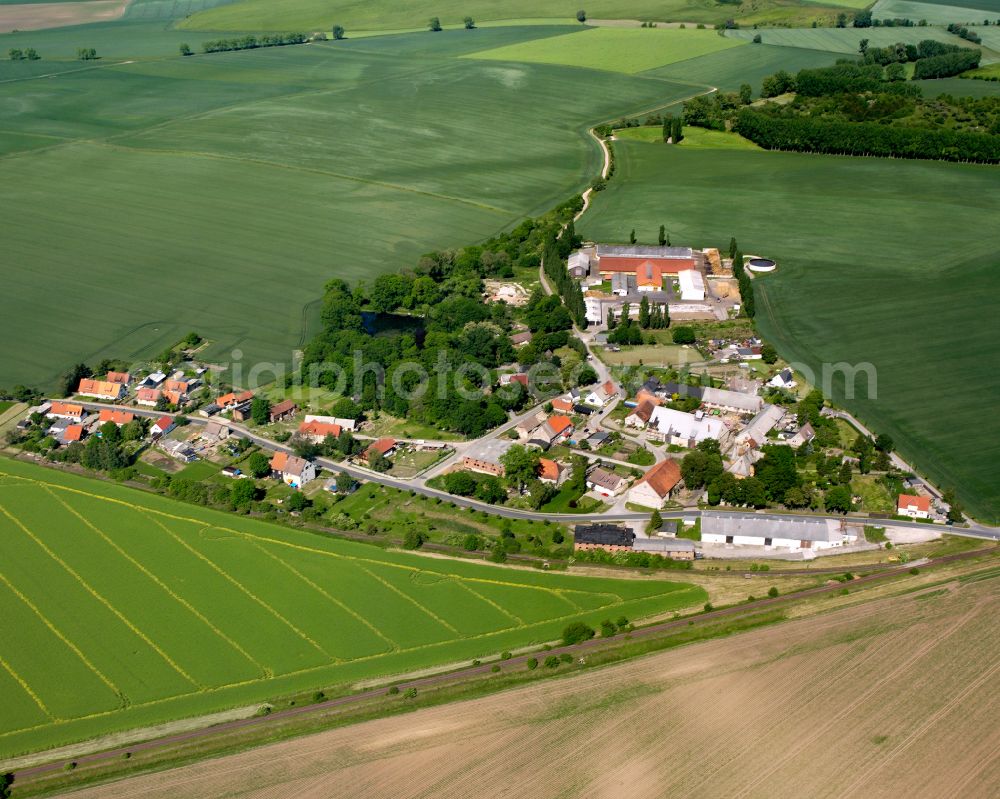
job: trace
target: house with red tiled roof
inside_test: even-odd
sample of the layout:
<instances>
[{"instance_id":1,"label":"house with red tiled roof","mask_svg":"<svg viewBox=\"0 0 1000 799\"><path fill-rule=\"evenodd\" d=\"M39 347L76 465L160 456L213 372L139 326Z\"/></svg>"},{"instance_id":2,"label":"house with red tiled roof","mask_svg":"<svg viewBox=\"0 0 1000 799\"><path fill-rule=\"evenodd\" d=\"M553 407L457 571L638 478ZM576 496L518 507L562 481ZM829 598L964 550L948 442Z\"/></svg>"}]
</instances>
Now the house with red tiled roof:
<instances>
[{"instance_id":1,"label":"house with red tiled roof","mask_svg":"<svg viewBox=\"0 0 1000 799\"><path fill-rule=\"evenodd\" d=\"M370 460L372 456L375 452L379 452L384 457L388 458L395 454L398 443L394 438L388 437L384 437L376 440L365 450L364 456L366 460Z\"/></svg>"},{"instance_id":2,"label":"house with red tiled roof","mask_svg":"<svg viewBox=\"0 0 1000 799\"><path fill-rule=\"evenodd\" d=\"M82 378L76 392L78 395L96 398L101 400L116 401L125 393L125 389L123 385L95 379L87 378Z\"/></svg>"},{"instance_id":3,"label":"house with red tiled roof","mask_svg":"<svg viewBox=\"0 0 1000 799\"><path fill-rule=\"evenodd\" d=\"M614 383L609 380L589 391L584 398L584 402L589 405L597 406L602 408L618 395L618 390Z\"/></svg>"},{"instance_id":4,"label":"house with red tiled roof","mask_svg":"<svg viewBox=\"0 0 1000 799\"><path fill-rule=\"evenodd\" d=\"M561 415L552 415L541 426L532 433L532 437L545 440L550 444L555 444L560 443L568 439L574 433L574 426L572 420L568 417Z\"/></svg>"},{"instance_id":5,"label":"house with red tiled roof","mask_svg":"<svg viewBox=\"0 0 1000 799\"><path fill-rule=\"evenodd\" d=\"M219 397L216 401L216 405L223 411L230 410L240 404L253 399L253 392L250 391L238 392L230 392Z\"/></svg>"},{"instance_id":6,"label":"house with red tiled roof","mask_svg":"<svg viewBox=\"0 0 1000 799\"><path fill-rule=\"evenodd\" d=\"M538 476L539 480L556 485L560 483L563 473L562 466L557 462L551 459L545 458L539 458L539 471Z\"/></svg>"},{"instance_id":7,"label":"house with red tiled roof","mask_svg":"<svg viewBox=\"0 0 1000 799\"><path fill-rule=\"evenodd\" d=\"M82 425L78 424L74 424L66 427L61 434L58 439L61 444L67 444L79 441L81 441L84 436L84 429Z\"/></svg>"},{"instance_id":8,"label":"house with red tiled roof","mask_svg":"<svg viewBox=\"0 0 1000 799\"><path fill-rule=\"evenodd\" d=\"M104 379L108 382L128 386L131 381L131 374L124 372L109 371Z\"/></svg>"},{"instance_id":9,"label":"house with red tiled roof","mask_svg":"<svg viewBox=\"0 0 1000 799\"><path fill-rule=\"evenodd\" d=\"M183 379L169 379L164 382L163 388L165 391L172 392L176 392L181 395L186 395L190 389L191 385L190 381Z\"/></svg>"},{"instance_id":10,"label":"house with red tiled roof","mask_svg":"<svg viewBox=\"0 0 1000 799\"><path fill-rule=\"evenodd\" d=\"M135 417L133 413L129 411L106 409L101 409L99 413L99 423L103 425L108 422L113 422L116 426L120 427L133 421Z\"/></svg>"},{"instance_id":11,"label":"house with red tiled roof","mask_svg":"<svg viewBox=\"0 0 1000 799\"><path fill-rule=\"evenodd\" d=\"M668 459L657 464L648 470L645 475L636 482L629 491L628 501L637 505L650 508L662 509L669 499L681 480L680 466L676 460Z\"/></svg>"},{"instance_id":12,"label":"house with red tiled roof","mask_svg":"<svg viewBox=\"0 0 1000 799\"><path fill-rule=\"evenodd\" d=\"M565 398L556 398L551 401L552 410L557 412L567 414L573 412L573 403Z\"/></svg>"},{"instance_id":13,"label":"house with red tiled roof","mask_svg":"<svg viewBox=\"0 0 1000 799\"><path fill-rule=\"evenodd\" d=\"M629 415L625 418L624 423L626 426L644 429L649 422L654 409L658 405L651 398L644 398Z\"/></svg>"},{"instance_id":14,"label":"house with red tiled roof","mask_svg":"<svg viewBox=\"0 0 1000 799\"><path fill-rule=\"evenodd\" d=\"M53 401L49 409L45 415L49 418L63 418L80 420L84 415L84 410L82 405L57 401Z\"/></svg>"},{"instance_id":15,"label":"house with red tiled roof","mask_svg":"<svg viewBox=\"0 0 1000 799\"><path fill-rule=\"evenodd\" d=\"M339 424L323 422L315 420L303 421L299 426L298 431L300 435L311 440L315 443L322 443L328 435L336 438L340 436L343 428Z\"/></svg>"},{"instance_id":16,"label":"house with red tiled roof","mask_svg":"<svg viewBox=\"0 0 1000 799\"><path fill-rule=\"evenodd\" d=\"M174 429L176 425L172 417L165 415L162 416L154 422L150 429L150 434L154 436L161 436Z\"/></svg>"},{"instance_id":17,"label":"house with red tiled roof","mask_svg":"<svg viewBox=\"0 0 1000 799\"><path fill-rule=\"evenodd\" d=\"M925 519L929 518L930 512L930 498L925 496L900 494L898 498L897 507L897 514L903 516L915 519Z\"/></svg>"},{"instance_id":18,"label":"house with red tiled roof","mask_svg":"<svg viewBox=\"0 0 1000 799\"><path fill-rule=\"evenodd\" d=\"M278 403L271 407L269 411L269 417L270 423L282 421L295 415L299 409L293 400L288 399Z\"/></svg>"},{"instance_id":19,"label":"house with red tiled roof","mask_svg":"<svg viewBox=\"0 0 1000 799\"><path fill-rule=\"evenodd\" d=\"M139 388L136 394L136 404L151 407L155 407L163 393L157 388Z\"/></svg>"}]
</instances>

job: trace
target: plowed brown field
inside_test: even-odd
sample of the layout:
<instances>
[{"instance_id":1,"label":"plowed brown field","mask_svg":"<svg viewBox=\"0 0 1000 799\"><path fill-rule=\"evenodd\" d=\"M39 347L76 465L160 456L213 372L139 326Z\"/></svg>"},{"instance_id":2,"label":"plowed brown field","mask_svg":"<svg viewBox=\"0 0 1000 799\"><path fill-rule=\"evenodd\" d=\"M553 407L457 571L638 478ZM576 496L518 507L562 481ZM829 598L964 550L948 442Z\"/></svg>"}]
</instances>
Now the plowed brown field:
<instances>
[{"instance_id":1,"label":"plowed brown field","mask_svg":"<svg viewBox=\"0 0 1000 799\"><path fill-rule=\"evenodd\" d=\"M1000 796L1000 593L998 580L984 580L860 605L746 634L669 651L565 679L542 682L493 696L344 728L73 794L76 799L251 797L542 797L761 797L895 797L939 799Z\"/></svg>"}]
</instances>

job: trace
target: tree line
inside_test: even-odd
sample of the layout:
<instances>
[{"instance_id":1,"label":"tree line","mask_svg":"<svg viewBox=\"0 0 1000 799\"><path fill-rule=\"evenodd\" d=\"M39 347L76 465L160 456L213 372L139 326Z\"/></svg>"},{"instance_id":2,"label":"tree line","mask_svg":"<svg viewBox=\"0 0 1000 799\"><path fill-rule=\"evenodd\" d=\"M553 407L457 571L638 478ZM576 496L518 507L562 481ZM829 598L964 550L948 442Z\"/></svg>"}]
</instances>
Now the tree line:
<instances>
[{"instance_id":1,"label":"tree line","mask_svg":"<svg viewBox=\"0 0 1000 799\"><path fill-rule=\"evenodd\" d=\"M752 319L755 315L755 305L752 282L746 271L743 263L744 257L742 252L739 248L735 236L730 240L729 253L732 263L733 273L737 280L741 298L743 314Z\"/></svg>"},{"instance_id":2,"label":"tree line","mask_svg":"<svg viewBox=\"0 0 1000 799\"><path fill-rule=\"evenodd\" d=\"M1000 163L1000 137L986 133L894 126L867 122L857 123L799 117L791 118L779 117L751 109L744 109L737 116L734 131L766 149L837 154L994 163Z\"/></svg>"},{"instance_id":3,"label":"tree line","mask_svg":"<svg viewBox=\"0 0 1000 799\"><path fill-rule=\"evenodd\" d=\"M17 48L11 48L8 52L9 59L13 61L30 60L28 61L40 60L41 57L34 48L27 48L23 49Z\"/></svg>"},{"instance_id":4,"label":"tree line","mask_svg":"<svg viewBox=\"0 0 1000 799\"><path fill-rule=\"evenodd\" d=\"M209 53L244 50L306 43L309 39L305 33L275 33L258 36L251 35L236 38L212 40L203 43L202 48L204 53Z\"/></svg>"}]
</instances>

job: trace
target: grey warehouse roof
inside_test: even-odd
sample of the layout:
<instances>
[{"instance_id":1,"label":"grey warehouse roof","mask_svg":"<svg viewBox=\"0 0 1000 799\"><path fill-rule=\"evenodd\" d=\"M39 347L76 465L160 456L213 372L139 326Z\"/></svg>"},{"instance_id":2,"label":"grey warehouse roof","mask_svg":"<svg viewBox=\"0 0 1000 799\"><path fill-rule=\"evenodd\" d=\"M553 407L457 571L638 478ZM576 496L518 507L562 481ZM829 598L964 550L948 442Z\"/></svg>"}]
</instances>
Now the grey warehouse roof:
<instances>
[{"instance_id":1,"label":"grey warehouse roof","mask_svg":"<svg viewBox=\"0 0 1000 799\"><path fill-rule=\"evenodd\" d=\"M832 541L835 537L825 519L782 518L774 515L719 513L704 511L702 515L701 527L702 533L729 536L765 537L807 541Z\"/></svg>"}]
</instances>

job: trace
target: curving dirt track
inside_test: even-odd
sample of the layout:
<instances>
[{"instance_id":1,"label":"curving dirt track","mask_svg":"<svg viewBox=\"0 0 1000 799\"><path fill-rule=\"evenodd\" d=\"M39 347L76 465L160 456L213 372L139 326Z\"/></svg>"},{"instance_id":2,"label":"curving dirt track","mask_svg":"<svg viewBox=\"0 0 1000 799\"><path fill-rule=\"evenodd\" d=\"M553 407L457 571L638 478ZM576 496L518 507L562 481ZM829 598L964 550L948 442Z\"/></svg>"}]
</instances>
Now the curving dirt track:
<instances>
[{"instance_id":1,"label":"curving dirt track","mask_svg":"<svg viewBox=\"0 0 1000 799\"><path fill-rule=\"evenodd\" d=\"M994 623L1000 608L1000 585L995 579L960 584L860 605L725 639L694 645L560 680L539 683L493 696L361 724L72 794L77 799L252 797L465 797L469 796L726 797L993 797L1000 791L1000 628Z\"/></svg>"}]
</instances>

